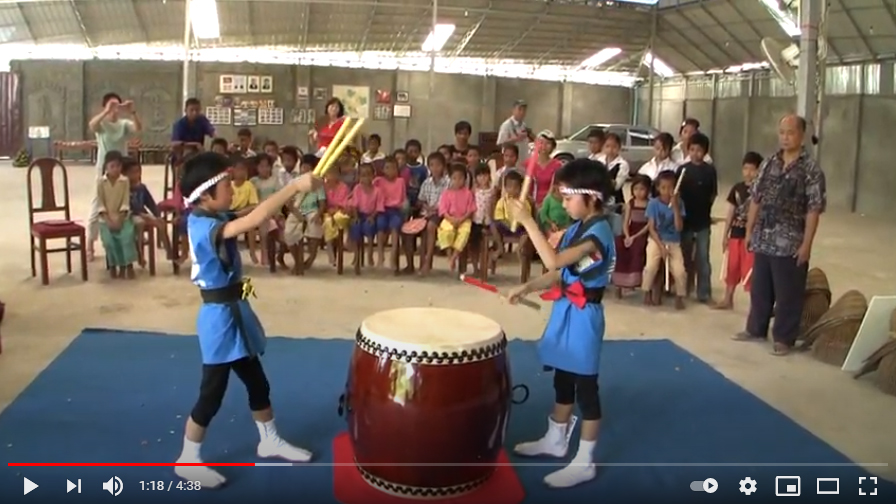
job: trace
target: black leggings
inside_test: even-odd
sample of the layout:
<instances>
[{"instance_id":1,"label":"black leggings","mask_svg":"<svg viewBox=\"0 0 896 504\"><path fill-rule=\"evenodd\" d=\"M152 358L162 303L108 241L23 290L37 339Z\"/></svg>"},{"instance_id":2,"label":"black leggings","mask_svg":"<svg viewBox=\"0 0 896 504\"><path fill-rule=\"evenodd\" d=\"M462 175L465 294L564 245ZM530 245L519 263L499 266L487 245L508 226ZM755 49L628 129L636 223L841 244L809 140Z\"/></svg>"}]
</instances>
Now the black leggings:
<instances>
[{"instance_id":1,"label":"black leggings","mask_svg":"<svg viewBox=\"0 0 896 504\"><path fill-rule=\"evenodd\" d=\"M588 421L600 420L602 416L601 404L599 394L598 375L581 375L557 369L554 374L555 403L565 405L571 405L577 403L581 411L582 419Z\"/></svg>"},{"instance_id":2,"label":"black leggings","mask_svg":"<svg viewBox=\"0 0 896 504\"><path fill-rule=\"evenodd\" d=\"M206 428L220 409L227 387L231 370L235 373L245 386L248 394L250 410L254 412L267 409L271 406L269 397L270 387L259 358L246 357L229 363L202 366L202 376L199 397L191 413L192 420L201 427Z\"/></svg>"}]
</instances>

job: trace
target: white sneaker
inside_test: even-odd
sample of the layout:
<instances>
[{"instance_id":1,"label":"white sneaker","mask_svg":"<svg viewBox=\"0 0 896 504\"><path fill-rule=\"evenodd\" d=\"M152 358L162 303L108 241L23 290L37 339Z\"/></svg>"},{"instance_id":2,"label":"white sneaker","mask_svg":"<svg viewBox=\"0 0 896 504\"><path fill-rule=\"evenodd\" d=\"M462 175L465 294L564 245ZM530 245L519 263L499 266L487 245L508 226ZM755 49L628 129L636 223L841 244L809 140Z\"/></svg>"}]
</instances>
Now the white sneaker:
<instances>
[{"instance_id":1,"label":"white sneaker","mask_svg":"<svg viewBox=\"0 0 896 504\"><path fill-rule=\"evenodd\" d=\"M292 445L277 436L276 438L268 438L259 443L257 450L257 455L262 458L278 458L293 462L306 462L310 461L312 457L312 453L301 448Z\"/></svg>"},{"instance_id":2,"label":"white sneaker","mask_svg":"<svg viewBox=\"0 0 896 504\"><path fill-rule=\"evenodd\" d=\"M185 480L199 482L202 489L216 489L226 484L226 478L218 472L207 466L175 466L175 474ZM191 461L180 459L175 463L201 463L201 461Z\"/></svg>"},{"instance_id":3,"label":"white sneaker","mask_svg":"<svg viewBox=\"0 0 896 504\"><path fill-rule=\"evenodd\" d=\"M590 481L596 477L596 468L593 463L578 463L574 461L567 466L546 476L544 479L545 484L552 488L568 488Z\"/></svg>"},{"instance_id":4,"label":"white sneaker","mask_svg":"<svg viewBox=\"0 0 896 504\"><path fill-rule=\"evenodd\" d=\"M521 443L515 446L514 450L516 454L529 457L542 456L547 456L559 458L565 457L568 451L569 441L575 425L577 421L577 417L573 416L567 424L558 423L549 417L549 425L546 434L540 439L536 441Z\"/></svg>"}]
</instances>

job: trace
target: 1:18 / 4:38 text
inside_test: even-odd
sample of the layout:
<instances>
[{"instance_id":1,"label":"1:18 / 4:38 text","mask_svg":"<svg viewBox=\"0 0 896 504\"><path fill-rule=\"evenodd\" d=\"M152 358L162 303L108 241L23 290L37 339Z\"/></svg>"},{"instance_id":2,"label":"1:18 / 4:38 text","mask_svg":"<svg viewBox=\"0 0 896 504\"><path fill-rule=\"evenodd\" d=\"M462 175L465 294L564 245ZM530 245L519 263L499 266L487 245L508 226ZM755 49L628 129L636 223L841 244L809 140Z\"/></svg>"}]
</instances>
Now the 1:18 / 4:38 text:
<instances>
[{"instance_id":1,"label":"1:18 / 4:38 text","mask_svg":"<svg viewBox=\"0 0 896 504\"><path fill-rule=\"evenodd\" d=\"M201 490L201 483L198 481L167 481L159 480L157 481L140 481L140 489L143 491L169 491L173 490L182 491L186 491Z\"/></svg>"}]
</instances>

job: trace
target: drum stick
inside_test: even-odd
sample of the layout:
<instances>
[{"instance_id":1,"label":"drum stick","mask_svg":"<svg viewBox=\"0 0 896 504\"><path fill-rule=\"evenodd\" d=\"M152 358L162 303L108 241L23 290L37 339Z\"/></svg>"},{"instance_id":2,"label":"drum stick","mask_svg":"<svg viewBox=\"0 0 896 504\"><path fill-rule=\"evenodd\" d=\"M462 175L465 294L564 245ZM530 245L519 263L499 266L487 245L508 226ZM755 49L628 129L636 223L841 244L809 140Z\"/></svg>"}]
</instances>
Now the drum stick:
<instances>
[{"instance_id":1,"label":"drum stick","mask_svg":"<svg viewBox=\"0 0 896 504\"><path fill-rule=\"evenodd\" d=\"M744 277L741 283L741 285L746 285L750 280L753 272L753 268L750 268Z\"/></svg>"},{"instance_id":2,"label":"drum stick","mask_svg":"<svg viewBox=\"0 0 896 504\"><path fill-rule=\"evenodd\" d=\"M680 187L686 172L686 168L682 168L681 174L680 175L676 183L673 194L678 194L680 189ZM672 203L671 200L668 206L671 208L672 207Z\"/></svg>"},{"instance_id":3,"label":"drum stick","mask_svg":"<svg viewBox=\"0 0 896 504\"><path fill-rule=\"evenodd\" d=\"M534 177L537 164L538 147L536 146L535 151L531 156L528 163L524 180L522 186L522 190L520 196L520 201L525 204L526 201L531 190L532 182ZM519 223L514 219L511 224L511 232L516 232L518 228Z\"/></svg>"},{"instance_id":4,"label":"drum stick","mask_svg":"<svg viewBox=\"0 0 896 504\"><path fill-rule=\"evenodd\" d=\"M351 129L344 137L337 147L333 150L331 156L326 159L326 164L320 163L314 173L315 176L319 178L324 176L336 160L338 160L342 153L348 145L354 138L364 123L364 119L362 118L357 121ZM330 149L328 149L325 155L330 153Z\"/></svg>"},{"instance_id":5,"label":"drum stick","mask_svg":"<svg viewBox=\"0 0 896 504\"><path fill-rule=\"evenodd\" d=\"M460 276L460 280L468 284L493 293L500 294L500 292L496 286L480 281L479 280L462 274ZM534 301L523 298L519 298L518 304L536 310L541 310L541 305Z\"/></svg>"},{"instance_id":6,"label":"drum stick","mask_svg":"<svg viewBox=\"0 0 896 504\"><path fill-rule=\"evenodd\" d=\"M666 292L670 291L671 287L670 257L669 248L670 247L666 246L666 252L664 265L665 273L665 290Z\"/></svg>"},{"instance_id":7,"label":"drum stick","mask_svg":"<svg viewBox=\"0 0 896 504\"><path fill-rule=\"evenodd\" d=\"M332 164L331 160L335 158L333 155L335 150L341 143L346 133L351 122L351 118L345 117L343 121L329 145L325 150L321 158L318 163L318 166L329 166L328 162ZM319 172L315 169L315 175Z\"/></svg>"},{"instance_id":8,"label":"drum stick","mask_svg":"<svg viewBox=\"0 0 896 504\"><path fill-rule=\"evenodd\" d=\"M723 252L722 264L720 270L720 281L725 282L726 278L728 263L728 252L727 250Z\"/></svg>"}]
</instances>

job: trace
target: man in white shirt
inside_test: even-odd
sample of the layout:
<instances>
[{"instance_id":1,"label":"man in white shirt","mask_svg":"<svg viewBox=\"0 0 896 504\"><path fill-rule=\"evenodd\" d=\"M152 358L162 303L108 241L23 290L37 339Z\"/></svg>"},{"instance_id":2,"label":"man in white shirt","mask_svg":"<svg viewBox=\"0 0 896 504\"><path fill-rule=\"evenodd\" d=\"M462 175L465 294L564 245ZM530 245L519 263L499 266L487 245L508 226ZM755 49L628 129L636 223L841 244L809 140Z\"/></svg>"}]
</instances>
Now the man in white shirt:
<instances>
[{"instance_id":1,"label":"man in white shirt","mask_svg":"<svg viewBox=\"0 0 896 504\"><path fill-rule=\"evenodd\" d=\"M664 171L675 171L679 165L671 159L670 154L672 150L674 140L670 133L660 133L654 140L654 147L655 157L646 163L638 170L638 174L647 176L653 181L658 174Z\"/></svg>"},{"instance_id":2,"label":"man in white shirt","mask_svg":"<svg viewBox=\"0 0 896 504\"><path fill-rule=\"evenodd\" d=\"M688 118L682 123L679 134L679 142L673 148L671 152L671 159L675 162L677 166L688 162L689 139L693 135L699 132L700 122L694 118ZM704 162L711 164L714 162L708 152L704 157Z\"/></svg>"},{"instance_id":3,"label":"man in white shirt","mask_svg":"<svg viewBox=\"0 0 896 504\"><path fill-rule=\"evenodd\" d=\"M498 132L497 144L501 146L508 143L516 145L519 153L522 158L528 158L529 154L529 143L534 141L534 137L530 129L524 120L527 110L527 103L522 100L518 100L513 103L512 115L500 125Z\"/></svg>"},{"instance_id":4,"label":"man in white shirt","mask_svg":"<svg viewBox=\"0 0 896 504\"><path fill-rule=\"evenodd\" d=\"M606 134L604 130L600 128L593 128L588 132L587 140L589 151L588 159L593 160L600 160L598 159L602 154L604 145L606 138Z\"/></svg>"}]
</instances>

